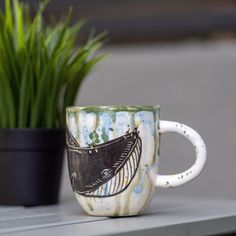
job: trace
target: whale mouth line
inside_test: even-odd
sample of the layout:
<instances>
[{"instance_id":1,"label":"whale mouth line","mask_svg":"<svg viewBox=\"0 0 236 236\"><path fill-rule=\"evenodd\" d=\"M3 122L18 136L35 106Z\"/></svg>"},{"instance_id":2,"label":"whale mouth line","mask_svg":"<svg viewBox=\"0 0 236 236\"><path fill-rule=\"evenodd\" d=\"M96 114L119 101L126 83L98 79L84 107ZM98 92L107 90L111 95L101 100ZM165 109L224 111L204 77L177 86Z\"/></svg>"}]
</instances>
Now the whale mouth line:
<instances>
[{"instance_id":1,"label":"whale mouth line","mask_svg":"<svg viewBox=\"0 0 236 236\"><path fill-rule=\"evenodd\" d=\"M90 148L81 148L75 139L67 132L67 147L71 182L74 192L86 197L101 198L117 195L127 189L134 177L138 169L142 150L142 142L136 127L133 132L124 135L116 139L111 140L102 144L97 145Z\"/></svg>"}]
</instances>

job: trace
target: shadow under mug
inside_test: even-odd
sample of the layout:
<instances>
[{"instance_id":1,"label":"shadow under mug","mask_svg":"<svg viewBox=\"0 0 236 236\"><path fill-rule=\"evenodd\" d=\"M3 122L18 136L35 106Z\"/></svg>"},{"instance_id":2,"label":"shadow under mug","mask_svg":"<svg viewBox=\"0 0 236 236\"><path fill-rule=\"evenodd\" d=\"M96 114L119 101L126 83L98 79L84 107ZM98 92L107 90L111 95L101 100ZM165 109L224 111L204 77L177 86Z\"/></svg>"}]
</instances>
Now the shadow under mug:
<instances>
[{"instance_id":1,"label":"shadow under mug","mask_svg":"<svg viewBox=\"0 0 236 236\"><path fill-rule=\"evenodd\" d=\"M138 215L142 213L149 204L152 198L156 187L160 187L164 188L180 186L192 180L198 176L204 168L206 161L206 148L202 139L198 133L191 128L183 124L176 122L159 120L160 106L97 106L95 107L71 107L67 108L67 147L69 171L71 183L72 187L77 199L84 210L90 215L103 216L121 216ZM175 175L158 175L158 165L160 142L160 133L173 132L181 134L193 144L196 155L196 161L190 168L183 172Z\"/></svg>"}]
</instances>

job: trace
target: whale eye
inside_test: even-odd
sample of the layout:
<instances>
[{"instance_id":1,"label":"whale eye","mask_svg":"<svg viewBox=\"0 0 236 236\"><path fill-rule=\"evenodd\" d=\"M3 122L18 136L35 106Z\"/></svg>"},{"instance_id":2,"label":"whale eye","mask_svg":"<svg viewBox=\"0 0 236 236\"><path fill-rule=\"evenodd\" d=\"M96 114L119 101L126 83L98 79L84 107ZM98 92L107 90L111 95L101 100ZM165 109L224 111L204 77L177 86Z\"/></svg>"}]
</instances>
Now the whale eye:
<instances>
[{"instance_id":1,"label":"whale eye","mask_svg":"<svg viewBox=\"0 0 236 236\"><path fill-rule=\"evenodd\" d=\"M101 173L101 178L104 179L109 178L112 174L112 170L110 169L104 169Z\"/></svg>"}]
</instances>

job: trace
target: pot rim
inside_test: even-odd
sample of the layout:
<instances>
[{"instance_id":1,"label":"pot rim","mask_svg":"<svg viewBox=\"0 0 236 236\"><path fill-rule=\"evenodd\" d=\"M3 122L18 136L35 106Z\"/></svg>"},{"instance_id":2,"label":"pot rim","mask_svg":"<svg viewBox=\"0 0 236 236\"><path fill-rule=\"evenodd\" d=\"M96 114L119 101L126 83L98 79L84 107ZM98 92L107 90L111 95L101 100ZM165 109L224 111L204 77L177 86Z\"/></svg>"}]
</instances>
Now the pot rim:
<instances>
[{"instance_id":1,"label":"pot rim","mask_svg":"<svg viewBox=\"0 0 236 236\"><path fill-rule=\"evenodd\" d=\"M64 129L0 129L0 151L3 150L49 150L62 147L64 148L65 146L65 137L66 133Z\"/></svg>"}]
</instances>

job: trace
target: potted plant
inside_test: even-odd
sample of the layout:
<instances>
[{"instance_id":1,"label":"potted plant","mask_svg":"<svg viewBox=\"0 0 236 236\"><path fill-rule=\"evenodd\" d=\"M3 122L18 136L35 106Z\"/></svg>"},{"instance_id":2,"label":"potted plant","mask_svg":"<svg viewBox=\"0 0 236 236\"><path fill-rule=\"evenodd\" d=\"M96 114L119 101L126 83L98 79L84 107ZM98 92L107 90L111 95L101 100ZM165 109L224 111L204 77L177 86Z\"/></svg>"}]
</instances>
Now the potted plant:
<instances>
[{"instance_id":1,"label":"potted plant","mask_svg":"<svg viewBox=\"0 0 236 236\"><path fill-rule=\"evenodd\" d=\"M58 202L58 197L65 142L65 108L73 104L81 83L97 62L105 56L95 52L103 45L103 35L90 37L84 45L76 46L76 39L84 22L79 21L72 25L70 23L70 16L54 24L48 25L44 23L42 15L47 4L43 2L32 18L28 5L15 0L12 5L10 0L5 0L5 11L0 13L0 204L32 206L46 204L53 204Z\"/></svg>"}]
</instances>

